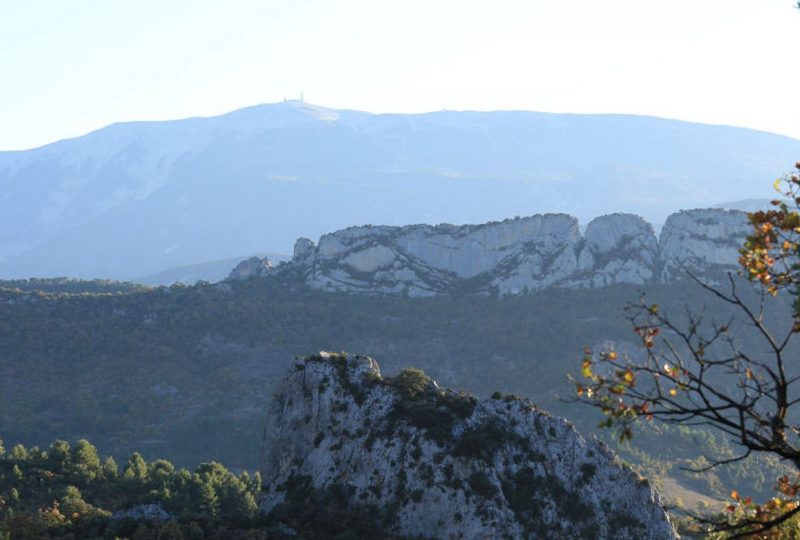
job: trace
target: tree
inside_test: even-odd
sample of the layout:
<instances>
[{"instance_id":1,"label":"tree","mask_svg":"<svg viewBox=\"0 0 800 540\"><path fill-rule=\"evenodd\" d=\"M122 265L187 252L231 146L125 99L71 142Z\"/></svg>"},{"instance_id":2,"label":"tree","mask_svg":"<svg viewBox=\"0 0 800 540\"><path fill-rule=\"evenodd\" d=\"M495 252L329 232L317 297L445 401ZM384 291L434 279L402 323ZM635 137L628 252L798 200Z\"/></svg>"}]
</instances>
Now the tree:
<instances>
[{"instance_id":1,"label":"tree","mask_svg":"<svg viewBox=\"0 0 800 540\"><path fill-rule=\"evenodd\" d=\"M123 476L126 480L139 481L143 481L147 478L148 472L147 464L143 457L138 452L134 452L128 460L124 469Z\"/></svg>"},{"instance_id":2,"label":"tree","mask_svg":"<svg viewBox=\"0 0 800 540\"><path fill-rule=\"evenodd\" d=\"M773 202L773 210L748 214L753 230L741 251L740 262L744 276L759 286L755 295L751 284L729 274L726 290L695 279L711 296L731 307L732 318L723 322L704 320L702 314L688 313L681 319L662 312L657 305L642 300L628 307L628 316L641 343L643 354L638 359L614 350L585 351L582 366L583 381L576 383L578 397L601 410L606 417L601 426L618 429L621 440L631 438L637 421L641 418L679 424L704 426L730 437L743 451L733 458L713 460L697 472L745 459L755 453L771 454L790 464L798 474L777 479L775 488L779 495L760 505L734 491L726 519L705 520L711 531L730 533L732 538L777 538L784 525L791 523L795 531L800 515L800 368L796 363L797 349L793 349L794 339L800 331L800 161L795 172L776 182L776 190L785 185L784 197ZM770 297L783 293L795 298L783 321L769 319L774 312ZM745 350L738 346L736 333L744 331L744 326L732 327L741 321L758 337L763 347Z\"/></svg>"},{"instance_id":3,"label":"tree","mask_svg":"<svg viewBox=\"0 0 800 540\"><path fill-rule=\"evenodd\" d=\"M219 498L213 485L210 478L202 479L199 474L194 474L193 481L196 491L197 509L201 515L212 518L217 515L219 508Z\"/></svg>"},{"instance_id":4,"label":"tree","mask_svg":"<svg viewBox=\"0 0 800 540\"><path fill-rule=\"evenodd\" d=\"M12 448L11 455L12 459L18 461L25 461L28 457L28 452L26 448L21 444L17 444Z\"/></svg>"},{"instance_id":5,"label":"tree","mask_svg":"<svg viewBox=\"0 0 800 540\"><path fill-rule=\"evenodd\" d=\"M117 476L118 472L118 466L113 456L107 456L103 463L102 470L103 468L103 473L106 479L111 480Z\"/></svg>"},{"instance_id":6,"label":"tree","mask_svg":"<svg viewBox=\"0 0 800 540\"><path fill-rule=\"evenodd\" d=\"M160 459L151 463L148 468L151 481L157 484L166 484L169 480L175 469L174 465L168 461Z\"/></svg>"},{"instance_id":7,"label":"tree","mask_svg":"<svg viewBox=\"0 0 800 540\"><path fill-rule=\"evenodd\" d=\"M51 467L57 470L65 470L70 462L70 446L68 442L63 440L57 440L51 444L48 454L48 459Z\"/></svg>"},{"instance_id":8,"label":"tree","mask_svg":"<svg viewBox=\"0 0 800 540\"><path fill-rule=\"evenodd\" d=\"M72 473L83 481L89 482L95 479L101 470L101 462L95 446L85 439L80 439L72 449L71 454L71 465Z\"/></svg>"}]
</instances>

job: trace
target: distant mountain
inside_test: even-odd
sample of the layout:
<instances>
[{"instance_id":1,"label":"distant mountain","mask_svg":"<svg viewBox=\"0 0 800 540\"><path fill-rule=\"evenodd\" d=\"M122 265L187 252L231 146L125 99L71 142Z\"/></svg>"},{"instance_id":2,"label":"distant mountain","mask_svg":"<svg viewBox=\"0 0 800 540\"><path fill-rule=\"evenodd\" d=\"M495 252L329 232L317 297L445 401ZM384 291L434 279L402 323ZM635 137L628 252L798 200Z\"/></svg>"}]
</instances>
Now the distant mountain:
<instances>
[{"instance_id":1,"label":"distant mountain","mask_svg":"<svg viewBox=\"0 0 800 540\"><path fill-rule=\"evenodd\" d=\"M706 206L729 200L771 197L771 181L800 157L800 140L747 129L696 124L648 117L613 115L571 115L528 112L440 112L414 115L382 114L326 109L297 101L251 107L217 117L115 124L89 134L27 151L0 152L0 277L65 276L129 279L204 260L219 260L257 252L287 252L297 237L317 237L326 232L357 224L472 223L545 212L568 212L586 223L590 218L616 211L635 212L654 224L680 208Z\"/></svg>"},{"instance_id":2,"label":"distant mountain","mask_svg":"<svg viewBox=\"0 0 800 540\"><path fill-rule=\"evenodd\" d=\"M220 281L226 278L234 267L243 261L249 258L249 256L242 256L234 258L197 263L168 269L146 276L134 279L134 282L152 286L167 286L179 282L191 286L199 281L206 281L212 283ZM275 253L259 254L258 257L264 257L274 264L290 260L291 256Z\"/></svg>"},{"instance_id":3,"label":"distant mountain","mask_svg":"<svg viewBox=\"0 0 800 540\"><path fill-rule=\"evenodd\" d=\"M753 212L761 210L766 210L773 209L772 200L778 198L776 193L776 196L771 199L763 198L765 199L747 199L723 203L713 206L717 208L732 210L740 210L748 212Z\"/></svg>"}]
</instances>

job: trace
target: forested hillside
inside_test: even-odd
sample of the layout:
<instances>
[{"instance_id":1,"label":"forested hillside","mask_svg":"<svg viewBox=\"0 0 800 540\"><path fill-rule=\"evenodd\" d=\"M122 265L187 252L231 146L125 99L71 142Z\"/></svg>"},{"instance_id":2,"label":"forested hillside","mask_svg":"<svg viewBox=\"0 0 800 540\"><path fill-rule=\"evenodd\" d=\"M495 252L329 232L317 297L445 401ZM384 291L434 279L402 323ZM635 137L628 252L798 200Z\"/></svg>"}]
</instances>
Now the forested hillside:
<instances>
[{"instance_id":1,"label":"forested hillside","mask_svg":"<svg viewBox=\"0 0 800 540\"><path fill-rule=\"evenodd\" d=\"M342 534L365 538L381 534L371 515L347 509L343 498L330 493L327 497L297 490L293 499L277 508L270 516L259 515L256 499L262 487L261 475L245 471L235 474L216 462L203 463L193 470L177 468L167 460L159 459L148 462L137 452L119 463L111 456L103 457L89 441L82 439L72 445L60 439L45 447L27 448L18 444L6 451L0 443L0 540L64 538L131 538L135 540L195 539L242 540L261 540L301 536L307 538L327 538Z\"/></svg>"},{"instance_id":2,"label":"forested hillside","mask_svg":"<svg viewBox=\"0 0 800 540\"><path fill-rule=\"evenodd\" d=\"M624 286L582 290L553 289L522 297L452 296L418 299L360 296L313 291L288 279L258 279L190 287L178 286L114 294L35 293L8 289L0 290L0 431L8 444L45 445L56 438L93 440L102 451L122 457L139 450L147 457L165 457L184 467L215 459L231 467L252 468L256 465L267 399L292 357L320 350L347 350L377 357L389 375L408 365L422 368L443 384L485 396L497 391L527 396L543 408L572 419L583 433L593 431L600 417L593 410L561 400L574 394L566 374L578 371L583 345L599 348L611 341L635 354L634 338L622 308L639 297L640 287ZM709 456L731 453L730 443L687 428L670 431L671 445L656 437L666 429L653 427L644 430L622 454L659 475L672 475L685 485L715 496L724 496L737 481L747 481L751 491L768 493L775 474L761 463L750 462L696 477L677 468L698 457L698 447ZM648 295L663 308L680 314L687 304L706 307L706 317L727 318L724 308L693 286L649 286ZM789 306L774 304L773 309L783 314Z\"/></svg>"},{"instance_id":3,"label":"forested hillside","mask_svg":"<svg viewBox=\"0 0 800 540\"><path fill-rule=\"evenodd\" d=\"M60 277L58 278L35 278L11 280L0 280L0 289L6 289L29 292L56 293L68 293L73 294L88 293L92 294L101 293L111 294L116 293L144 292L150 288L139 283L125 282L105 279L83 280Z\"/></svg>"}]
</instances>

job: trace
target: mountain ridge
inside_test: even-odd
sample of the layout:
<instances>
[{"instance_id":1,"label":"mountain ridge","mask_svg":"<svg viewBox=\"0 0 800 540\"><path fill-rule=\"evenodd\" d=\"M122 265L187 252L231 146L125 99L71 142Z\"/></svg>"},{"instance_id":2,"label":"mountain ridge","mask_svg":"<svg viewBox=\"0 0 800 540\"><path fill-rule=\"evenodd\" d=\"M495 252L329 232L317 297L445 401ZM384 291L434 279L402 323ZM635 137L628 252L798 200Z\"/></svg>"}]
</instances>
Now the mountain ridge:
<instances>
[{"instance_id":1,"label":"mountain ridge","mask_svg":"<svg viewBox=\"0 0 800 540\"><path fill-rule=\"evenodd\" d=\"M629 115L589 115L525 112L436 112L420 114L373 114L290 102L251 107L216 116L170 121L118 123L88 134L25 151L0 152L0 278L66 275L71 277L129 279L202 260L219 260L257 252L285 252L296 237L311 237L358 223L473 223L544 212L568 212L584 220L615 211L637 212L656 224L678 209L771 195L771 180L800 155L800 141L760 131Z\"/></svg>"},{"instance_id":2,"label":"mountain ridge","mask_svg":"<svg viewBox=\"0 0 800 540\"><path fill-rule=\"evenodd\" d=\"M291 106L335 114L340 113L358 115L365 117L428 117L438 115L452 115L517 114L532 115L544 117L632 119L641 119L670 122L678 124L700 126L724 129L740 130L799 141L799 139L790 135L744 126L720 123L710 123L653 115L630 113L581 113L542 111L523 109L447 109L409 113L397 112L372 112L346 108L342 109L332 108L303 101L287 99L281 102L265 102L238 108L218 114L198 115L185 117L143 120L125 120L113 122L85 132L55 140L39 145L21 149L0 149L0 159L14 155L47 148L104 132L122 129L127 126L149 126L161 124L197 123L224 118L232 118L240 114L246 114L250 112L259 112L267 108L278 106Z\"/></svg>"},{"instance_id":3,"label":"mountain ridge","mask_svg":"<svg viewBox=\"0 0 800 540\"><path fill-rule=\"evenodd\" d=\"M739 249L752 229L746 213L738 210L716 209L683 210L669 216L657 238L652 225L636 214L618 213L594 218L581 233L577 218L566 214L547 214L472 225L355 226L323 235L317 244L306 238L296 240L292 262L275 266L266 258L253 257L240 263L232 270L229 280L295 274L312 288L335 292L429 296L440 294L524 294L547 288L590 288L624 284L640 285L678 282L694 276L708 283L718 283L728 272L738 272Z\"/></svg>"}]
</instances>

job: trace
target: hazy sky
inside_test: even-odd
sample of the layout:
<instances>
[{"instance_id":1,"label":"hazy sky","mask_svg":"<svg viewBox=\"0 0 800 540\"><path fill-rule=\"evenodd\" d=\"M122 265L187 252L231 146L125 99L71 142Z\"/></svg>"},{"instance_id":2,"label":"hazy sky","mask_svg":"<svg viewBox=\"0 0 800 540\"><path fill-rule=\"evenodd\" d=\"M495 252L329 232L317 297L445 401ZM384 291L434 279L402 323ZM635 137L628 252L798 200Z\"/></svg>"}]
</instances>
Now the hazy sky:
<instances>
[{"instance_id":1,"label":"hazy sky","mask_svg":"<svg viewBox=\"0 0 800 540\"><path fill-rule=\"evenodd\" d=\"M792 0L224 0L0 0L0 149L24 149L82 133L119 121L211 115L258 103L273 102L305 93L306 101L325 106L381 112L416 112L445 109L523 109L540 111L633 113L751 127L800 137L800 15Z\"/></svg>"}]
</instances>

